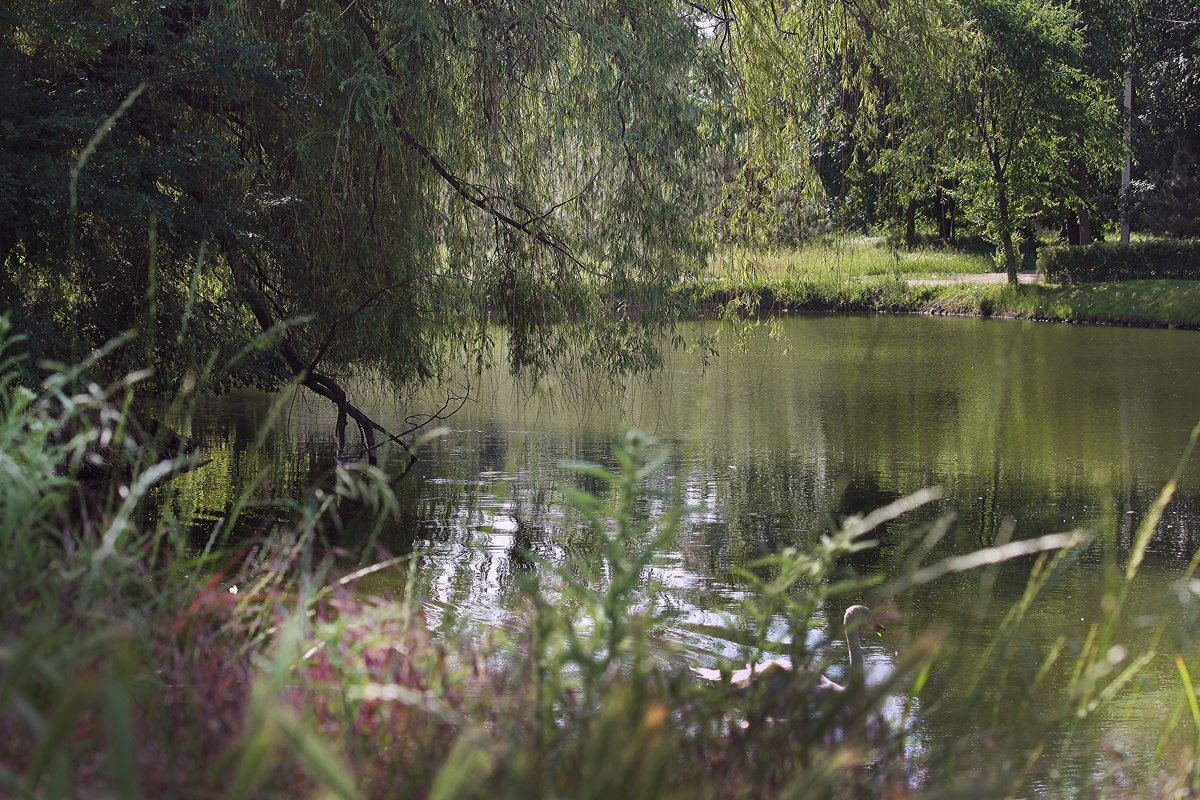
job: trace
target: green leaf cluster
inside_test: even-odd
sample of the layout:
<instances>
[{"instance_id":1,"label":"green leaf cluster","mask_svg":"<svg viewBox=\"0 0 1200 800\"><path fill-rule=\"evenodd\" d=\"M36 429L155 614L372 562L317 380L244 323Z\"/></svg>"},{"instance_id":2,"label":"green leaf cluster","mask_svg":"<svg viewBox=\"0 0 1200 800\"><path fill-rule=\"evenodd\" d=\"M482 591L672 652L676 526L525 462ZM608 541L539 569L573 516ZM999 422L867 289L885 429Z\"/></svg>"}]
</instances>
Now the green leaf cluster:
<instances>
[{"instance_id":1,"label":"green leaf cluster","mask_svg":"<svg viewBox=\"0 0 1200 800\"><path fill-rule=\"evenodd\" d=\"M699 172L712 106L701 101L717 77L693 14L671 3L432 3L416 0L287 3L178 0L152 6L126 0L96 4L58 0L9 4L0 13L0 53L5 111L0 129L0 212L13 223L0 232L0 306L10 312L36 355L66 360L134 328L143 344L96 365L111 376L147 363L158 368L157 386L168 389L208 358L222 366L260 332L276 331L272 340L212 383L217 390L244 383L273 388L297 375L324 374L331 382L366 373L399 388L440 381L462 365L491 359L491 323L508 326L516 370L574 369L578 361L618 372L656 364L656 339L677 313L664 302L668 288L705 254L698 225L706 204Z\"/></svg>"},{"instance_id":2,"label":"green leaf cluster","mask_svg":"<svg viewBox=\"0 0 1200 800\"><path fill-rule=\"evenodd\" d=\"M1038 255L1038 270L1050 283L1075 284L1151 279L1195 280L1200 278L1200 242L1193 240L1150 240L1123 245L1119 243L1098 243L1085 247L1067 248L1063 247L1043 248Z\"/></svg>"}]
</instances>

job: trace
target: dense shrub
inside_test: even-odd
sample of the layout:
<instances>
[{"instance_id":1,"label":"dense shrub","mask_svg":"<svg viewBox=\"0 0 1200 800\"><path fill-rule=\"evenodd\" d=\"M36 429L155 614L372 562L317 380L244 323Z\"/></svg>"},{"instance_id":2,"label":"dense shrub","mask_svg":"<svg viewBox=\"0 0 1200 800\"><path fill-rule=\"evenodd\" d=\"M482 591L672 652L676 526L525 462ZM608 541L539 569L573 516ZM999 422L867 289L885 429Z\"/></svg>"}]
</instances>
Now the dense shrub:
<instances>
[{"instance_id":1,"label":"dense shrub","mask_svg":"<svg viewBox=\"0 0 1200 800\"><path fill-rule=\"evenodd\" d=\"M1038 255L1038 271L1047 282L1072 284L1152 278L1167 279L1200 279L1200 240L1160 240L1127 244L1100 243L1084 246L1042 248Z\"/></svg>"}]
</instances>

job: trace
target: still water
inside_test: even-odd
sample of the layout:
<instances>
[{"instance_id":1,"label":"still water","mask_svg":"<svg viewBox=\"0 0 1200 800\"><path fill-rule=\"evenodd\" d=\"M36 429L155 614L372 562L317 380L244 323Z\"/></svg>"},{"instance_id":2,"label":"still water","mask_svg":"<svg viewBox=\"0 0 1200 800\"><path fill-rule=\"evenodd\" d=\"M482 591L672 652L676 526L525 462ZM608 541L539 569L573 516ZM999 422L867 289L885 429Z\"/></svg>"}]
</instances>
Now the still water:
<instances>
[{"instance_id":1,"label":"still water","mask_svg":"<svg viewBox=\"0 0 1200 800\"><path fill-rule=\"evenodd\" d=\"M530 553L554 561L580 555L580 520L568 510L559 486L599 487L562 467L569 460L612 464L611 445L625 425L651 432L671 454L654 483L692 507L672 545L654 564L664 643L682 661L706 666L745 658L739 607L747 583L738 570L786 546L811 546L834 518L873 509L924 487L942 486L945 498L877 531L879 546L845 564L860 574L888 576L912 540L933 520L952 511L959 521L929 560L989 546L1011 525L1015 539L1092 526L1098 538L1038 602L1021 641L1030 654L1044 653L1062 638L1068 651L1082 642L1107 593L1105 579L1123 566L1132 535L1174 467L1200 414L1200 333L1054 325L960 318L834 316L784 319L773 336L765 328L706 363L693 353L673 353L659 374L614 386L519 385L500 367L481 376L475 400L446 422L449 432L427 445L403 489L405 520L383 538L385 547L417 553L417 576L435 624L503 624L519 612L513 579L538 569ZM191 477L181 497L201 520L220 514L233 491L270 463L277 493L295 491L332 464L332 412L319 401L299 398L284 409L285 427L260 451L251 446L266 417L271 398L243 392L205 405L192 430L210 444L214 462ZM953 699L957 677L1023 591L1031 560L990 572L953 575L899 596L888 636L867 643L868 676L886 673L903 641L931 628L942 631L958 655L935 667L927 697ZM1121 640L1133 654L1150 634L1137 620L1170 616L1167 644L1190 633L1188 616L1175 602L1182 573L1200 541L1200 464L1184 476L1132 591ZM1170 653L1162 652L1117 698L1086 722L1091 735L1110 741L1117 752L1143 758L1153 751L1166 719L1181 699L1179 674ZM961 715L940 722L917 714L912 747L933 748L966 734ZM412 411L375 398L379 419L398 426ZM827 620L840 619L844 601L823 610Z\"/></svg>"}]
</instances>

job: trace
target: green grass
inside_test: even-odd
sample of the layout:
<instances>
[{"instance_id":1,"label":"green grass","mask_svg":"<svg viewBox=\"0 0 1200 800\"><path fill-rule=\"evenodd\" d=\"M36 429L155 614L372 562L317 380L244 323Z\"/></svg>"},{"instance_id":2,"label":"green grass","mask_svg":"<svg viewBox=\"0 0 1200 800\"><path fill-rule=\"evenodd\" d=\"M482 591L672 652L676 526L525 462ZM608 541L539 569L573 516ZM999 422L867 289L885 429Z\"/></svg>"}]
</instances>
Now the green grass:
<instances>
[{"instance_id":1,"label":"green grass","mask_svg":"<svg viewBox=\"0 0 1200 800\"><path fill-rule=\"evenodd\" d=\"M931 278L993 271L994 267L991 255L946 248L922 247L910 250L891 247L886 239L880 236L842 236L822 239L797 248L783 248L766 251L748 251L729 249L719 252L710 261L707 277L713 279L780 279L784 278L847 279L871 276L902 275L909 278Z\"/></svg>"},{"instance_id":2,"label":"green grass","mask_svg":"<svg viewBox=\"0 0 1200 800\"><path fill-rule=\"evenodd\" d=\"M898 276L866 278L851 281L807 276L749 280L714 280L697 287L688 302L705 313L721 310L745 313L817 312L955 314L1052 321L1162 327L1200 328L1200 281L1145 280L1072 286L1045 285L967 284L912 286Z\"/></svg>"},{"instance_id":3,"label":"green grass","mask_svg":"<svg viewBox=\"0 0 1200 800\"><path fill-rule=\"evenodd\" d=\"M1137 280L1132 281L1071 286L1031 286L1005 296L1013 314L1027 318L1084 322L1097 322L1161 326L1200 327L1200 282L1175 280Z\"/></svg>"}]
</instances>

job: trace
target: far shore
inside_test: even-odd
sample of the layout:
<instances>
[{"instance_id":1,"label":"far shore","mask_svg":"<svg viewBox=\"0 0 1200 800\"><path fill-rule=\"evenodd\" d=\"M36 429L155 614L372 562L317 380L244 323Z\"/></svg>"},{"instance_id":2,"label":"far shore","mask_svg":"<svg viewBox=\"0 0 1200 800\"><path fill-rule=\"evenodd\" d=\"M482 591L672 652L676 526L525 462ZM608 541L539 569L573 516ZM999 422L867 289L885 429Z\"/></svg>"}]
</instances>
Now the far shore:
<instances>
[{"instance_id":1,"label":"far shore","mask_svg":"<svg viewBox=\"0 0 1200 800\"><path fill-rule=\"evenodd\" d=\"M1003 284L1007 282L1007 273L1003 272L955 275L947 278L908 279L908 283L913 286L930 285L985 284ZM1018 282L1022 284L1039 283L1041 278L1036 271L1022 271L1017 273Z\"/></svg>"},{"instance_id":2,"label":"far shore","mask_svg":"<svg viewBox=\"0 0 1200 800\"><path fill-rule=\"evenodd\" d=\"M906 279L900 276L869 277L838 281L820 278L783 277L744 281L726 279L710 280L684 291L695 313L706 316L727 308L737 308L742 313L770 314L831 312L850 313L909 313L939 315L957 315L1156 328L1200 329L1200 281L1142 280L1081 285L1042 284L1035 273L1023 273L1020 286L1009 286L1003 273L986 273L945 278Z\"/></svg>"}]
</instances>

